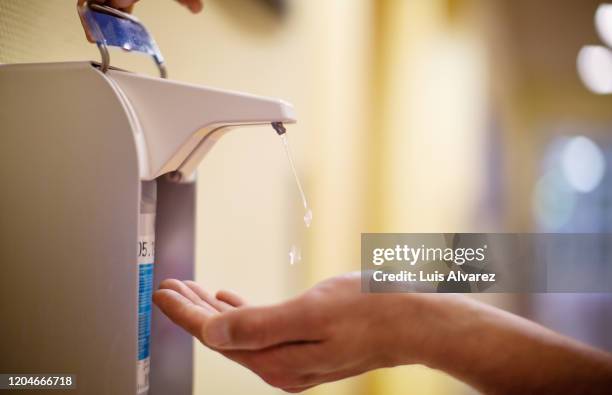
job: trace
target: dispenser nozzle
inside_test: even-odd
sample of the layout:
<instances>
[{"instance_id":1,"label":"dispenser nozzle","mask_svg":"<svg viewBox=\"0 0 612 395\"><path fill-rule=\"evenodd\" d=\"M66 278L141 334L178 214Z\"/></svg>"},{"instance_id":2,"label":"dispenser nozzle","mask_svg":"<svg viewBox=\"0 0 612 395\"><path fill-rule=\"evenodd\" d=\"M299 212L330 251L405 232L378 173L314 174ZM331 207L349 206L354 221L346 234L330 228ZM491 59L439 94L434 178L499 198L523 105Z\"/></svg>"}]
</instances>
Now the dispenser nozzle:
<instances>
[{"instance_id":1,"label":"dispenser nozzle","mask_svg":"<svg viewBox=\"0 0 612 395\"><path fill-rule=\"evenodd\" d=\"M286 132L286 130L282 122L272 122L271 124L272 126L279 136L285 134Z\"/></svg>"}]
</instances>

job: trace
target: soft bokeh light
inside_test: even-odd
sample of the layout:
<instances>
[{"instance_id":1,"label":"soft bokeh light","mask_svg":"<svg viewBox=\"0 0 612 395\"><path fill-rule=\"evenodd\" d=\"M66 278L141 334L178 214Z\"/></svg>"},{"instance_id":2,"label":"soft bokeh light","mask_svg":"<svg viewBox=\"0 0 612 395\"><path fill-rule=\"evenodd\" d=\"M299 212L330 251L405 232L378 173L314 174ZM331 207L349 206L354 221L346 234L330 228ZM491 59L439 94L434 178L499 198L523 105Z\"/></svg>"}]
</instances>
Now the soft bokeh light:
<instances>
[{"instance_id":1,"label":"soft bokeh light","mask_svg":"<svg viewBox=\"0 0 612 395\"><path fill-rule=\"evenodd\" d=\"M562 155L562 168L564 176L570 186L574 189L579 192L587 193L595 189L600 183L604 175L605 167L605 158L600 148L589 138L582 136L578 136L569 140L564 148Z\"/></svg>"},{"instance_id":2,"label":"soft bokeh light","mask_svg":"<svg viewBox=\"0 0 612 395\"><path fill-rule=\"evenodd\" d=\"M582 47L578 55L577 62L578 73L586 87L591 91L598 94L607 94L612 93L612 52L608 49L602 46L592 45Z\"/></svg>"},{"instance_id":3,"label":"soft bokeh light","mask_svg":"<svg viewBox=\"0 0 612 395\"><path fill-rule=\"evenodd\" d=\"M612 47L612 4L605 3L598 6L595 16L595 25L598 33L600 37L605 44Z\"/></svg>"},{"instance_id":4,"label":"soft bokeh light","mask_svg":"<svg viewBox=\"0 0 612 395\"><path fill-rule=\"evenodd\" d=\"M563 226L569 222L575 207L575 197L573 192L568 186L559 171L551 170L540 178L536 185L533 198L533 205L534 215L540 229L550 232L554 232L562 230Z\"/></svg>"}]
</instances>

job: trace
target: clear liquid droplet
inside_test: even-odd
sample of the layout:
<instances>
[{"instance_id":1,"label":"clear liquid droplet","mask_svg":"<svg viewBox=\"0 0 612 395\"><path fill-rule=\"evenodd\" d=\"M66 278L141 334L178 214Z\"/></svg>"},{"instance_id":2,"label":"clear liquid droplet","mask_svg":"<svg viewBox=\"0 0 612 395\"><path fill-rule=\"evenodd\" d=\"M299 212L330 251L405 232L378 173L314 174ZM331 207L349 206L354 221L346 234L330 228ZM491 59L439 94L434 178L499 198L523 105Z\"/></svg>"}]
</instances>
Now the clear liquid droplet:
<instances>
[{"instance_id":1,"label":"clear liquid droplet","mask_svg":"<svg viewBox=\"0 0 612 395\"><path fill-rule=\"evenodd\" d=\"M303 217L305 225L308 229L310 227L312 220L312 210L310 209L308 209Z\"/></svg>"},{"instance_id":2,"label":"clear liquid droplet","mask_svg":"<svg viewBox=\"0 0 612 395\"><path fill-rule=\"evenodd\" d=\"M300 248L296 245L292 245L292 246L289 252L289 259L290 265L293 265L300 262L301 260L301 253Z\"/></svg>"},{"instance_id":3,"label":"clear liquid droplet","mask_svg":"<svg viewBox=\"0 0 612 395\"><path fill-rule=\"evenodd\" d=\"M310 227L312 220L313 216L312 211L309 206L303 189L300 181L295 167L289 145L286 132L280 136L285 150L286 155L288 159L301 197L303 206L305 210L305 214L303 218L306 227Z\"/></svg>"}]
</instances>

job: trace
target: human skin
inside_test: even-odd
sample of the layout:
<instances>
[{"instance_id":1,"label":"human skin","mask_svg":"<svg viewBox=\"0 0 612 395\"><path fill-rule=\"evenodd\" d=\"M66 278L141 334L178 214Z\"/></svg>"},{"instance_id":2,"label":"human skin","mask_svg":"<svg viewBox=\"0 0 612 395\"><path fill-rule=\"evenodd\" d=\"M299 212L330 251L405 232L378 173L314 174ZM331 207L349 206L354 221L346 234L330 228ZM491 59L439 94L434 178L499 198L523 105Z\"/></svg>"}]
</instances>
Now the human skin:
<instances>
[{"instance_id":1,"label":"human skin","mask_svg":"<svg viewBox=\"0 0 612 395\"><path fill-rule=\"evenodd\" d=\"M222 291L213 296L193 281L164 280L153 296L156 305L174 322L182 327L210 348L250 369L271 385L289 392L300 392L319 384L338 380L375 369L410 364L421 364L447 372L484 393L501 394L561 393L566 394L603 394L612 392L612 357L608 354L558 334L527 320L457 294L421 294L415 293L377 294L361 293L360 274L349 274L324 281L300 296L282 303L266 306L251 306L234 293Z\"/></svg>"}]
</instances>

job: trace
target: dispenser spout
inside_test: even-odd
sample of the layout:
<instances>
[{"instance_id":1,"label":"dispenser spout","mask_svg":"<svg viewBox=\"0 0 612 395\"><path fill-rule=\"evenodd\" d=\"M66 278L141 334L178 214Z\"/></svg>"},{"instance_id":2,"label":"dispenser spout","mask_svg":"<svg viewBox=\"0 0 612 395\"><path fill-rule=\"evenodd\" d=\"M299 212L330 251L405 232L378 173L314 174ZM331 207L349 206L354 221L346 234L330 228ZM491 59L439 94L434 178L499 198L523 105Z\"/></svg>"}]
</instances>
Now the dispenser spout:
<instances>
[{"instance_id":1,"label":"dispenser spout","mask_svg":"<svg viewBox=\"0 0 612 395\"><path fill-rule=\"evenodd\" d=\"M103 76L110 79L124 99L128 114L132 116L136 135L136 143L143 159L140 164L141 178L145 180L152 179L169 172L179 172L183 178L190 176L214 143L231 128L244 125L271 124L280 136L286 132L283 123L292 123L296 121L293 106L282 100L188 84L115 70L110 70Z\"/></svg>"},{"instance_id":2,"label":"dispenser spout","mask_svg":"<svg viewBox=\"0 0 612 395\"><path fill-rule=\"evenodd\" d=\"M286 130L282 122L272 122L271 124L272 126L279 136L280 136L286 133Z\"/></svg>"}]
</instances>

